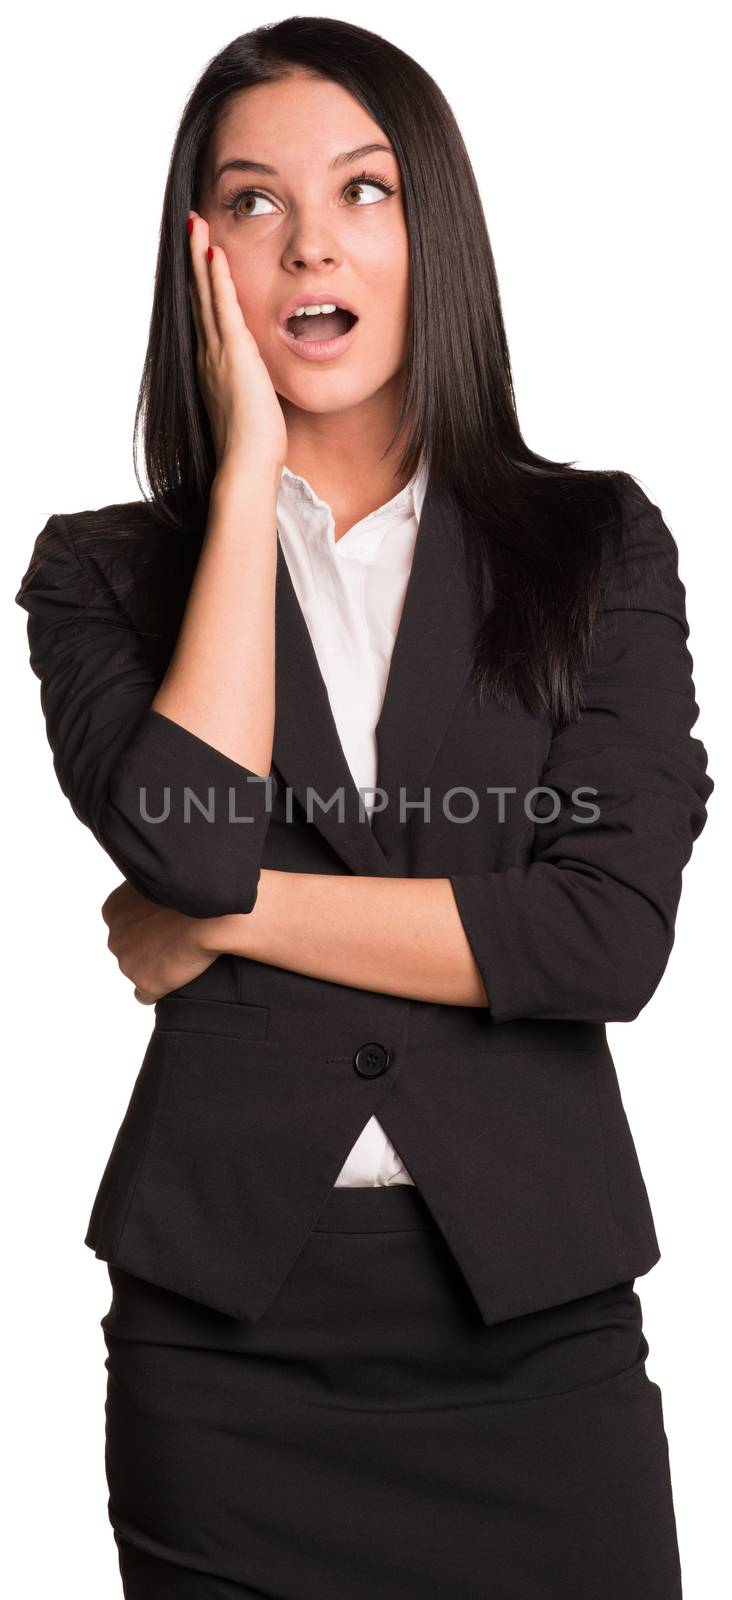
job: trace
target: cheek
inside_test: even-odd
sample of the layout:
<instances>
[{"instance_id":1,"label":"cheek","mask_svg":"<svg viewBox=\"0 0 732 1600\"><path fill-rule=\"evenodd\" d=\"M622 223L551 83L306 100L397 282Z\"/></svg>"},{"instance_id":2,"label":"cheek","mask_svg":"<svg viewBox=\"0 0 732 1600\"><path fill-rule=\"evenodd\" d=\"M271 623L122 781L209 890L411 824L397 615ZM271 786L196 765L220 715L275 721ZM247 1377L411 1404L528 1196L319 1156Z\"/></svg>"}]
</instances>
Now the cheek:
<instances>
[{"instance_id":1,"label":"cheek","mask_svg":"<svg viewBox=\"0 0 732 1600\"><path fill-rule=\"evenodd\" d=\"M382 303L389 308L388 313L381 324L384 339L390 352L401 350L407 334L409 318L409 280L406 265L403 275L395 277L394 272L385 280Z\"/></svg>"},{"instance_id":2,"label":"cheek","mask_svg":"<svg viewBox=\"0 0 732 1600\"><path fill-rule=\"evenodd\" d=\"M245 323L258 344L266 334L269 317L262 306L252 299L251 293L238 292L237 296Z\"/></svg>"},{"instance_id":3,"label":"cheek","mask_svg":"<svg viewBox=\"0 0 732 1600\"><path fill-rule=\"evenodd\" d=\"M262 296L257 293L252 268L245 263L233 262L229 257L229 268L236 292L238 302L248 328L256 338L265 332L271 313Z\"/></svg>"},{"instance_id":4,"label":"cheek","mask_svg":"<svg viewBox=\"0 0 732 1600\"><path fill-rule=\"evenodd\" d=\"M384 321L384 327L389 327L391 333L403 326L408 313L409 299L409 255L406 234L400 233L390 241L389 248L377 265L372 282L374 286L374 300L389 309Z\"/></svg>"}]
</instances>

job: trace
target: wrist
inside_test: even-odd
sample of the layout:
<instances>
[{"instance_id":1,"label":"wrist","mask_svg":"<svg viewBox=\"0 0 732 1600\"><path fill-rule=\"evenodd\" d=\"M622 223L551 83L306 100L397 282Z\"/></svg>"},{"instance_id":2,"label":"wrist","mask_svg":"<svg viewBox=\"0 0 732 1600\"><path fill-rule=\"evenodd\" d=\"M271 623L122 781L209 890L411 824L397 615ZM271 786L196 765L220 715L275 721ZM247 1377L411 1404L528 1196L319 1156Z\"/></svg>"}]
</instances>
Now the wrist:
<instances>
[{"instance_id":1,"label":"wrist","mask_svg":"<svg viewBox=\"0 0 732 1600\"><path fill-rule=\"evenodd\" d=\"M197 942L197 949L207 953L227 954L260 960L264 950L264 941L269 920L274 910L273 897L280 880L289 880L289 875L268 869L262 868L259 875L257 898L254 906L250 912L235 913L195 921L192 925L194 938Z\"/></svg>"},{"instance_id":2,"label":"wrist","mask_svg":"<svg viewBox=\"0 0 732 1600\"><path fill-rule=\"evenodd\" d=\"M223 457L219 463L211 487L210 496L211 500L244 498L250 501L254 490L268 491L276 498L279 492L283 463L260 452L255 454L250 450L233 452Z\"/></svg>"},{"instance_id":3,"label":"wrist","mask_svg":"<svg viewBox=\"0 0 732 1600\"><path fill-rule=\"evenodd\" d=\"M208 954L220 954L233 953L236 942L235 933L237 923L242 919L232 913L220 916L200 919L191 919L190 936L196 950Z\"/></svg>"}]
</instances>

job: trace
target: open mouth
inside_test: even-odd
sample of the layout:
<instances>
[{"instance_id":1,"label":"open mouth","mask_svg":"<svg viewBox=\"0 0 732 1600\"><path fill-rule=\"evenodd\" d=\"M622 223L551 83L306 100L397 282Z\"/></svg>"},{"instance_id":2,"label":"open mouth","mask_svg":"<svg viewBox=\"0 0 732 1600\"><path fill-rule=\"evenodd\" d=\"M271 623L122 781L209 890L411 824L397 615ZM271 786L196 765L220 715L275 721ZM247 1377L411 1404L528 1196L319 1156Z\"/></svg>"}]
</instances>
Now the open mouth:
<instances>
[{"instance_id":1,"label":"open mouth","mask_svg":"<svg viewBox=\"0 0 732 1600\"><path fill-rule=\"evenodd\" d=\"M283 326L286 333L296 341L311 342L322 342L337 339L348 333L358 320L354 314L339 308L332 312L322 312L309 306L305 311L294 315L287 319Z\"/></svg>"}]
</instances>

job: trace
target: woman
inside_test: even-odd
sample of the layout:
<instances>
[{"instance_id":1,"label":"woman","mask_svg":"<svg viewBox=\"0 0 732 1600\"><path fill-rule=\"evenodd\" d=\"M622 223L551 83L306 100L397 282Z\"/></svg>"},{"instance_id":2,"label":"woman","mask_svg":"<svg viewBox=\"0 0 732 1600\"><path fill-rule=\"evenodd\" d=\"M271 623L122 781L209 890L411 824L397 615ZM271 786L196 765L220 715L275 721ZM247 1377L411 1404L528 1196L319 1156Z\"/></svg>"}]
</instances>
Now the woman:
<instances>
[{"instance_id":1,"label":"woman","mask_svg":"<svg viewBox=\"0 0 732 1600\"><path fill-rule=\"evenodd\" d=\"M444 96L415 62L373 33L330 19L296 17L238 38L208 65L185 108L168 175L150 344L141 394L152 501L48 519L19 590L60 784L126 879L103 905L111 949L142 1003L155 1005L156 1024L93 1206L86 1242L107 1265L114 1294L106 1317L108 1505L127 1597L275 1595L288 1600L444 1600L446 1596L672 1600L682 1588L660 1390L646 1375L647 1346L635 1282L661 1254L606 1039L605 1022L634 1018L658 985L670 953L683 873L714 787L700 740L676 545L657 507L625 472L583 472L531 452L519 431L492 255L470 163Z\"/></svg>"}]
</instances>

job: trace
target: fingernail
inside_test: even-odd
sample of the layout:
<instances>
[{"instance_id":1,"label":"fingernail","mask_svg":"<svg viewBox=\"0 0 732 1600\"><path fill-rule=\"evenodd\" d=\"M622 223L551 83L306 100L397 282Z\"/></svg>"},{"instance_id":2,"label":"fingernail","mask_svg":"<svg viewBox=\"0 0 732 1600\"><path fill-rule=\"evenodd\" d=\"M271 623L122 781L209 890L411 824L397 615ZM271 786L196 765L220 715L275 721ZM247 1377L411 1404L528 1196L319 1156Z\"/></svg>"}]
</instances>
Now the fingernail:
<instances>
[{"instance_id":1,"label":"fingernail","mask_svg":"<svg viewBox=\"0 0 732 1600\"><path fill-rule=\"evenodd\" d=\"M194 222L192 217L189 217L187 221L187 230L190 237L193 230Z\"/></svg>"},{"instance_id":2,"label":"fingernail","mask_svg":"<svg viewBox=\"0 0 732 1600\"><path fill-rule=\"evenodd\" d=\"M213 247L209 246L207 252L207 256L210 263L213 258Z\"/></svg>"}]
</instances>

